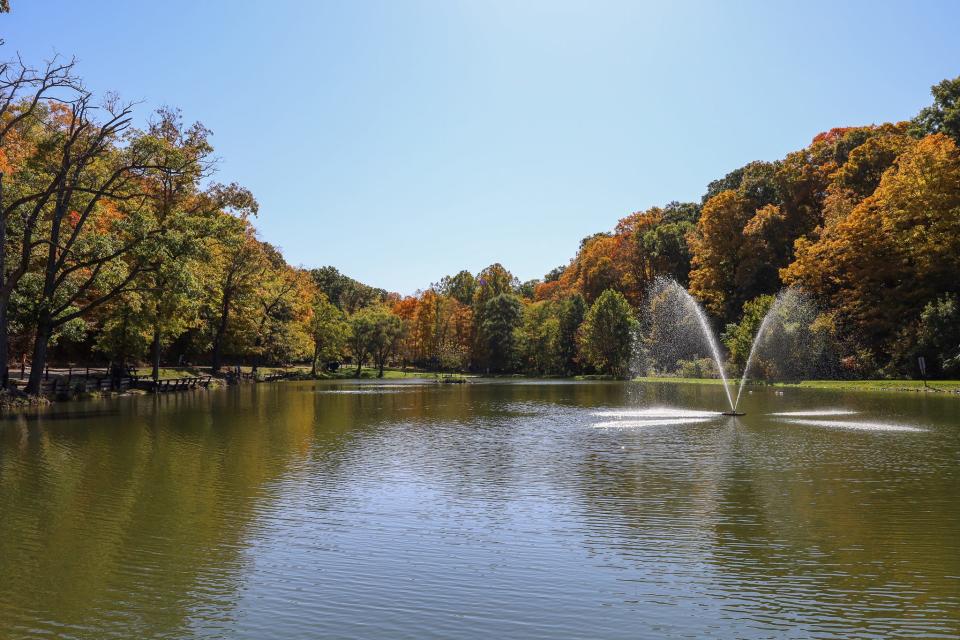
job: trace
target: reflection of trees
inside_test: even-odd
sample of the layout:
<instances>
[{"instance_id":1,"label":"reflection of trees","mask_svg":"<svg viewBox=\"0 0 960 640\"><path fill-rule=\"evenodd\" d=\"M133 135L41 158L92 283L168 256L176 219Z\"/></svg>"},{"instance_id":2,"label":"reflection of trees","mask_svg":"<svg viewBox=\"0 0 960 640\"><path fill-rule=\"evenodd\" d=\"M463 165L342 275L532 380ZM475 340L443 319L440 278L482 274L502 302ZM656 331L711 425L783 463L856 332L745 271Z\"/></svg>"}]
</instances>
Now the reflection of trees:
<instances>
[{"instance_id":1,"label":"reflection of trees","mask_svg":"<svg viewBox=\"0 0 960 640\"><path fill-rule=\"evenodd\" d=\"M248 389L213 394L174 395L95 405L117 409L71 421L58 406L53 414L0 425L0 599L0 636L10 633L23 618L66 625L75 635L93 637L120 632L128 637L160 637L179 632L197 610L229 611L244 562L242 552L250 525L264 505L264 485L281 475L313 428L313 402L273 403L269 410L275 413L267 429L256 401L242 397Z\"/></svg>"},{"instance_id":2,"label":"reflection of trees","mask_svg":"<svg viewBox=\"0 0 960 640\"><path fill-rule=\"evenodd\" d=\"M611 432L609 445L584 449L576 477L588 527L585 545L593 552L618 556L618 562L641 572L656 568L689 581L684 588L709 600L726 593L729 597L722 606L733 615L771 623L805 624L832 623L848 631L899 628L917 634L930 627L958 631L960 556L955 500L960 487L946 460L931 460L930 440L868 435L859 440L844 431L791 429L755 422L759 426L730 422L643 433ZM617 452L619 442L625 442L629 453Z\"/></svg>"},{"instance_id":3,"label":"reflection of trees","mask_svg":"<svg viewBox=\"0 0 960 640\"><path fill-rule=\"evenodd\" d=\"M0 422L0 637L17 636L20 622L43 620L61 624L79 637L189 635L190 625L211 617L228 626L250 576L246 545L268 539L282 546L291 521L266 515L289 508L336 511L347 531L330 531L346 545L354 541L348 529L401 516L404 510L428 523L469 522L449 534L488 536L500 525L517 526L517 505L545 511L520 514L534 527L561 529L609 566L610 560L665 600L708 601L729 616L805 624L802 614L817 606L815 620L832 614L852 635L854 622L870 628L868 606L895 606L882 615L900 620L912 610L935 621L960 599L955 582L945 577L960 575L960 553L954 504L960 486L949 460L957 451L933 437L852 437L846 432L783 427L762 420L770 395L749 395L748 419L631 431L579 429L590 407L657 405L709 408L723 405L720 386L601 384L500 384L438 385L365 394L319 393L331 390L364 390L363 385L291 383L279 385L249 385L209 394L176 395L54 408L55 415ZM889 401L871 395L870 406L922 414L929 398ZM60 421L53 416L85 406L94 413ZM304 537L327 531L322 517L302 531ZM955 414L952 403L939 417L946 425ZM823 395L823 407L842 396ZM839 404L856 407L853 397Z\"/></svg>"},{"instance_id":4,"label":"reflection of trees","mask_svg":"<svg viewBox=\"0 0 960 640\"><path fill-rule=\"evenodd\" d=\"M875 619L879 631L890 625L891 611L897 627L919 633L928 624L953 618L954 631L960 630L955 614L960 602L955 576L960 575L960 544L953 502L958 487L955 479L943 476L944 466L918 475L915 465L928 457L930 442L906 438L857 439L842 431L783 429L776 439L751 434L735 442L723 465L719 485L718 519L714 526L714 556L711 564L743 595L751 594L785 609L802 622L815 605L818 619L833 617L836 623L869 629Z\"/></svg>"}]
</instances>

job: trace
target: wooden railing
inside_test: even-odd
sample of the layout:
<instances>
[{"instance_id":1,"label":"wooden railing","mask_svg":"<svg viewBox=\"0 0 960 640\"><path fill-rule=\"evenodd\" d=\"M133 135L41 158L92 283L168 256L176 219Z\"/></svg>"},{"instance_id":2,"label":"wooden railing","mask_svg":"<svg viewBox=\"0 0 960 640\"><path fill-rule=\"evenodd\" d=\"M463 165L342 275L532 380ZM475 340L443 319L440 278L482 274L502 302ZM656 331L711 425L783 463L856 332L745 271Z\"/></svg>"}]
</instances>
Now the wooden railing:
<instances>
[{"instance_id":1,"label":"wooden railing","mask_svg":"<svg viewBox=\"0 0 960 640\"><path fill-rule=\"evenodd\" d=\"M210 376L200 376L196 377L190 377L161 379L155 380L151 378L142 378L136 381L134 386L154 393L168 392L195 389L199 387L205 388L209 387L212 377Z\"/></svg>"},{"instance_id":2,"label":"wooden railing","mask_svg":"<svg viewBox=\"0 0 960 640\"><path fill-rule=\"evenodd\" d=\"M99 391L125 391L133 387L136 382L136 378L130 377L98 377L74 376L69 378L59 377L53 377L41 380L39 391L40 395L50 395L54 396L67 393L79 393ZM25 381L12 380L11 385L16 386L25 386Z\"/></svg>"}]
</instances>

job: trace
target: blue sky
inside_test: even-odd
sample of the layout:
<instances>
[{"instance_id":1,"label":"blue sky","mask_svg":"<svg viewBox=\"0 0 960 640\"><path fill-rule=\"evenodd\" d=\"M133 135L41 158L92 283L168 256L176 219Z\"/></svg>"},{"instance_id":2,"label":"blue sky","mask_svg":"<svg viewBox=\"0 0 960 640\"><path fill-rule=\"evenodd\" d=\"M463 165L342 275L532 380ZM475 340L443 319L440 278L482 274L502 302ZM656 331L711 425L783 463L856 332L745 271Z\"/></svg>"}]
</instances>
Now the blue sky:
<instances>
[{"instance_id":1,"label":"blue sky","mask_svg":"<svg viewBox=\"0 0 960 640\"><path fill-rule=\"evenodd\" d=\"M188 120L199 120L213 130L220 166L217 180L247 185L261 202L260 237L281 247L291 263L309 267L331 264L368 283L408 294L464 267L474 272L498 260L522 279L538 277L573 256L582 237L612 227L624 214L668 201L698 199L709 181L751 160L780 158L830 127L905 119L930 102L929 85L960 74L960 2L713 2L415 1L269 2L12 0L13 13L0 18L4 49L36 62L56 52L79 57L81 74L91 88L142 101L143 118L158 105L179 106Z\"/></svg>"}]
</instances>

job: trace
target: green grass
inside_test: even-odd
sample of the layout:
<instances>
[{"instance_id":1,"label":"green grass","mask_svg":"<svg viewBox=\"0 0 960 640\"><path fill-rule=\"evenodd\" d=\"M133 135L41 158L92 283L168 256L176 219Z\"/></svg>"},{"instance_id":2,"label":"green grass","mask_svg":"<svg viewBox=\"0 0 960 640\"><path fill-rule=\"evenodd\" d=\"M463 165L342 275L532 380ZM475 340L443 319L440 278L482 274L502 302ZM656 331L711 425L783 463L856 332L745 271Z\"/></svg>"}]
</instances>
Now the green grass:
<instances>
[{"instance_id":1,"label":"green grass","mask_svg":"<svg viewBox=\"0 0 960 640\"><path fill-rule=\"evenodd\" d=\"M835 380L814 380L795 383L778 383L774 386L782 387L847 390L870 391L905 391L918 392L931 390L957 393L960 392L960 381L954 380L945 380L929 381L925 386L923 382L918 380L855 380L851 381Z\"/></svg>"},{"instance_id":2,"label":"green grass","mask_svg":"<svg viewBox=\"0 0 960 640\"><path fill-rule=\"evenodd\" d=\"M718 385L722 384L722 379L704 378L691 378L659 376L649 376L633 378L633 381L640 382L645 382L660 383L665 382L685 384L697 384Z\"/></svg>"},{"instance_id":3,"label":"green grass","mask_svg":"<svg viewBox=\"0 0 960 640\"><path fill-rule=\"evenodd\" d=\"M384 372L383 379L411 379L434 378L437 374L430 372L426 372L410 370L405 371L397 369L384 368ZM336 372L322 371L318 371L318 379L358 379L355 366L341 366ZM373 367L363 367L359 378L364 379L374 379L378 377L378 369ZM309 373L309 367L304 370L305 375Z\"/></svg>"},{"instance_id":4,"label":"green grass","mask_svg":"<svg viewBox=\"0 0 960 640\"><path fill-rule=\"evenodd\" d=\"M159 370L159 379L171 379L204 376L209 375L209 368L202 369L191 367L161 367ZM137 375L149 377L152 370L148 367L137 369Z\"/></svg>"},{"instance_id":5,"label":"green grass","mask_svg":"<svg viewBox=\"0 0 960 640\"><path fill-rule=\"evenodd\" d=\"M810 380L797 383L773 383L773 387L789 388L830 389L834 390L867 391L944 392L960 393L960 381L955 380L943 381L929 381L925 387L923 382L918 380ZM723 382L719 379L680 378L666 377L640 377L633 380L640 382L665 382L687 384L704 384L717 385Z\"/></svg>"}]
</instances>

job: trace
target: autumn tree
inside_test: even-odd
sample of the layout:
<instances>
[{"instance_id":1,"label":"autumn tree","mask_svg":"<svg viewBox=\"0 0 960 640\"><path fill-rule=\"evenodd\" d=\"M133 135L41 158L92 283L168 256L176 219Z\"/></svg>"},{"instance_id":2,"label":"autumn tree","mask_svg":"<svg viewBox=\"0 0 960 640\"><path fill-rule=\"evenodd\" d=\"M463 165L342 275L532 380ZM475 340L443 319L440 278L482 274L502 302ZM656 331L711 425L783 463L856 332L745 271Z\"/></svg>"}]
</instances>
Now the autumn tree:
<instances>
[{"instance_id":1,"label":"autumn tree","mask_svg":"<svg viewBox=\"0 0 960 640\"><path fill-rule=\"evenodd\" d=\"M921 310L940 295L958 291L960 267L960 154L954 141L941 133L924 138L898 158L895 166L885 172L875 193L854 208L846 218L827 228L816 242L800 240L797 246L797 260L782 272L784 279L816 294L840 314L841 323L879 356L889 356L892 339L903 326L916 321Z\"/></svg>"},{"instance_id":2,"label":"autumn tree","mask_svg":"<svg viewBox=\"0 0 960 640\"><path fill-rule=\"evenodd\" d=\"M107 115L101 122L93 117L96 109L88 96L81 96L67 109L50 109L49 152L45 159L47 172L55 176L49 198L37 202L21 227L23 250L20 260L33 261L33 247L43 246L37 276L41 282L32 312L37 322L28 392L38 393L50 339L56 328L85 315L100 305L129 290L137 277L151 268L150 255L156 244L166 241L167 224L146 204L140 185L145 173L164 160L156 154L157 141L152 135L129 131L132 109L109 100L101 109Z\"/></svg>"},{"instance_id":3,"label":"autumn tree","mask_svg":"<svg viewBox=\"0 0 960 640\"><path fill-rule=\"evenodd\" d=\"M56 58L36 70L18 59L0 63L0 387L7 388L9 383L9 308L11 296L30 264L34 247L31 240L7 237L11 222L21 221L28 225L48 203L61 176L60 172L48 173L41 170L39 157L45 153L39 144L46 116L51 104L67 102L86 96L86 92L74 74L74 60L63 61ZM12 173L18 174L12 199L5 190L4 178ZM8 239L18 244L13 254L8 251ZM0 11L9 12L9 5L5 0L0 6Z\"/></svg>"},{"instance_id":4,"label":"autumn tree","mask_svg":"<svg viewBox=\"0 0 960 640\"><path fill-rule=\"evenodd\" d=\"M724 318L732 317L734 311L741 305L746 294L737 288L737 275L742 256L743 228L753 216L752 204L732 189L718 193L705 203L695 233L690 236L690 246L693 254L690 276L690 292L702 300L711 313Z\"/></svg>"}]
</instances>

